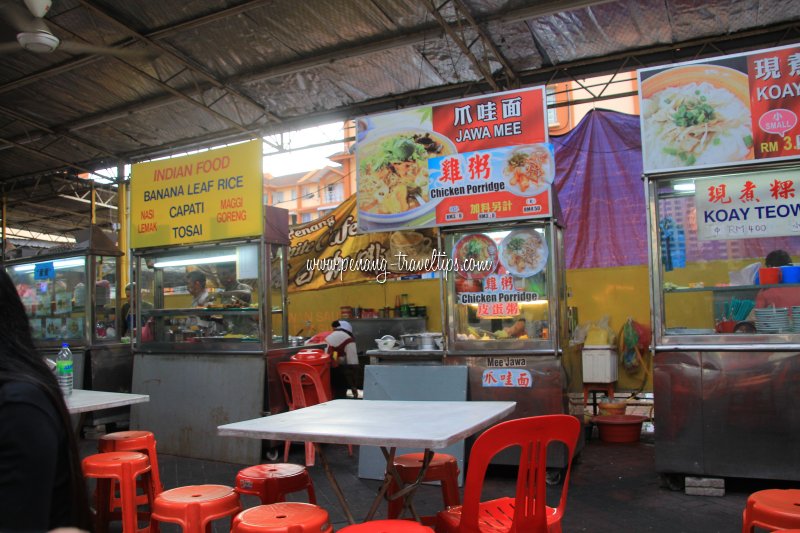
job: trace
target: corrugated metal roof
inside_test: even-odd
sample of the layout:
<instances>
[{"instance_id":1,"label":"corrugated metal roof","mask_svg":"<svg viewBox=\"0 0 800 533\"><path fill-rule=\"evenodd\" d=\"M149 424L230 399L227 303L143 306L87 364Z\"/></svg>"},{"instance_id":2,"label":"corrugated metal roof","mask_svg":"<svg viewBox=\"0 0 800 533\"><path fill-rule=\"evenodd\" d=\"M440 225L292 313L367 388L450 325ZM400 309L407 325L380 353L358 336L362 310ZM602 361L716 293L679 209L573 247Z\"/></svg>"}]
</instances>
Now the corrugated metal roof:
<instances>
[{"instance_id":1,"label":"corrugated metal roof","mask_svg":"<svg viewBox=\"0 0 800 533\"><path fill-rule=\"evenodd\" d=\"M59 49L49 54L6 50L0 57L0 178L9 201L7 224L62 234L89 225L88 206L60 198L54 189L68 187L78 196L87 186L74 178L75 174L178 152L421 103L656 64L797 42L800 3L793 0L660 0L579 1L465 0L170 0L126 2L111 0L55 0L45 20L57 38L158 54L154 57L118 57L107 55L76 55ZM6 19L0 22L0 41L14 41L16 33ZM107 226L116 214L102 212L98 223ZM43 206L61 209L55 216L43 215ZM22 5L22 0L4 0L6 4Z\"/></svg>"}]
</instances>

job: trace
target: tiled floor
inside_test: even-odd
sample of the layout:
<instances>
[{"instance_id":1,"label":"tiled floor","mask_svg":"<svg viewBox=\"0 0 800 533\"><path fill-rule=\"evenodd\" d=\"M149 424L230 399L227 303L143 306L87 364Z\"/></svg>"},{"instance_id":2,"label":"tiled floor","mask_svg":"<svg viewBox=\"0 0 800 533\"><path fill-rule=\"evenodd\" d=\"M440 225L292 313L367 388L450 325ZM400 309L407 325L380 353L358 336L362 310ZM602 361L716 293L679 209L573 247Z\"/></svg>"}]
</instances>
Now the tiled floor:
<instances>
[{"instance_id":1,"label":"tiled floor","mask_svg":"<svg viewBox=\"0 0 800 533\"><path fill-rule=\"evenodd\" d=\"M610 533L615 532L712 533L741 531L741 515L748 494L757 490L777 485L764 481L726 479L726 494L722 497L690 496L664 488L654 469L654 448L651 435L645 435L638 444L608 444L592 438L588 441L573 467L563 527L565 533L572 532ZM166 488L192 484L214 483L232 485L237 471L247 465L240 465L163 455L159 456L162 480ZM346 446L326 445L326 455L357 519L366 514L379 485L377 481L357 478L358 463L357 450L353 457L348 457ZM346 524L343 513L320 466L310 468L318 496L318 504L328 510L336 531ZM514 493L515 469L506 465L491 468L485 484L485 499ZM424 515L434 515L441 504L439 487L423 486L415 499L417 510ZM290 456L290 462L303 462L303 448L296 443ZM94 453L96 442L87 440L82 442L82 452ZM214 526L217 532L229 531L227 521L221 521ZM245 507L258 504L255 498L244 497ZM552 488L549 497L557 498L561 485ZM166 524L161 530L167 533L179 530ZM304 501L305 493L299 493L290 499ZM378 513L386 513L384 505Z\"/></svg>"}]
</instances>

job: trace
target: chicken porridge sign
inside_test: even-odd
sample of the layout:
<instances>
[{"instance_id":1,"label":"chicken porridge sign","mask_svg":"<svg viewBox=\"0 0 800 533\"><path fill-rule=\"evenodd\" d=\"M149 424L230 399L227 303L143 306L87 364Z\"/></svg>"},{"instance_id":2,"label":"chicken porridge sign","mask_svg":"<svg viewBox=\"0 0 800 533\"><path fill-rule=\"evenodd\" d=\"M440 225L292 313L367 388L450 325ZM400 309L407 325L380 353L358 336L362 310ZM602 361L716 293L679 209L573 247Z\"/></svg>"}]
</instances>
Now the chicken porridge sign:
<instances>
[{"instance_id":1,"label":"chicken porridge sign","mask_svg":"<svg viewBox=\"0 0 800 533\"><path fill-rule=\"evenodd\" d=\"M555 174L554 152L547 136L544 87L499 93L361 118L357 122L358 127L356 148L358 207L358 228L362 233L549 216L551 212L550 190Z\"/></svg>"}]
</instances>

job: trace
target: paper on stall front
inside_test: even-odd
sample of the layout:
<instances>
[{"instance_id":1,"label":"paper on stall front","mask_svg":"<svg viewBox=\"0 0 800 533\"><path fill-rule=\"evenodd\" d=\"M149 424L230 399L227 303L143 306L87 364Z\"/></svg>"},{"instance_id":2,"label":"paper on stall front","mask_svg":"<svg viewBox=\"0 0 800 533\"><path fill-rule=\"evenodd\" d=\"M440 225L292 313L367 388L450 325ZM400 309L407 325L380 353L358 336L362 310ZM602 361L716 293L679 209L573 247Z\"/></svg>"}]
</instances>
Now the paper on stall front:
<instances>
[{"instance_id":1,"label":"paper on stall front","mask_svg":"<svg viewBox=\"0 0 800 533\"><path fill-rule=\"evenodd\" d=\"M744 285L750 285L754 284L755 277L758 272L758 270L761 266L761 263L757 262L749 265L737 271L729 271L729 282L731 286Z\"/></svg>"}]
</instances>

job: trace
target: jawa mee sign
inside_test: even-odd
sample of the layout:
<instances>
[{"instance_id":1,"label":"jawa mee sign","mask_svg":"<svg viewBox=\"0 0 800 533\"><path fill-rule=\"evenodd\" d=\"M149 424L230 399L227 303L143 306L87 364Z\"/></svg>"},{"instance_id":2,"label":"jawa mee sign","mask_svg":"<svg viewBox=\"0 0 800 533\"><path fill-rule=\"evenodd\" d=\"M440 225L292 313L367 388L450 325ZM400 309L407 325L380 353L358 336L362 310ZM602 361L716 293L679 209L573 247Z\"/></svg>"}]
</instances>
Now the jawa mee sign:
<instances>
[{"instance_id":1,"label":"jawa mee sign","mask_svg":"<svg viewBox=\"0 0 800 533\"><path fill-rule=\"evenodd\" d=\"M388 233L357 234L356 197L351 197L332 212L317 220L290 228L289 277L289 291L326 288L339 285L372 281L383 282L388 279L418 273L425 270L418 267L425 264L436 264L430 259L435 256L435 241L432 230L416 231L399 231Z\"/></svg>"},{"instance_id":2,"label":"jawa mee sign","mask_svg":"<svg viewBox=\"0 0 800 533\"><path fill-rule=\"evenodd\" d=\"M249 142L187 156L172 158L133 165L130 189L131 193L131 248L138 248L204 242L261 235L263 228L262 190L263 186L262 161L262 144L259 139Z\"/></svg>"}]
</instances>

